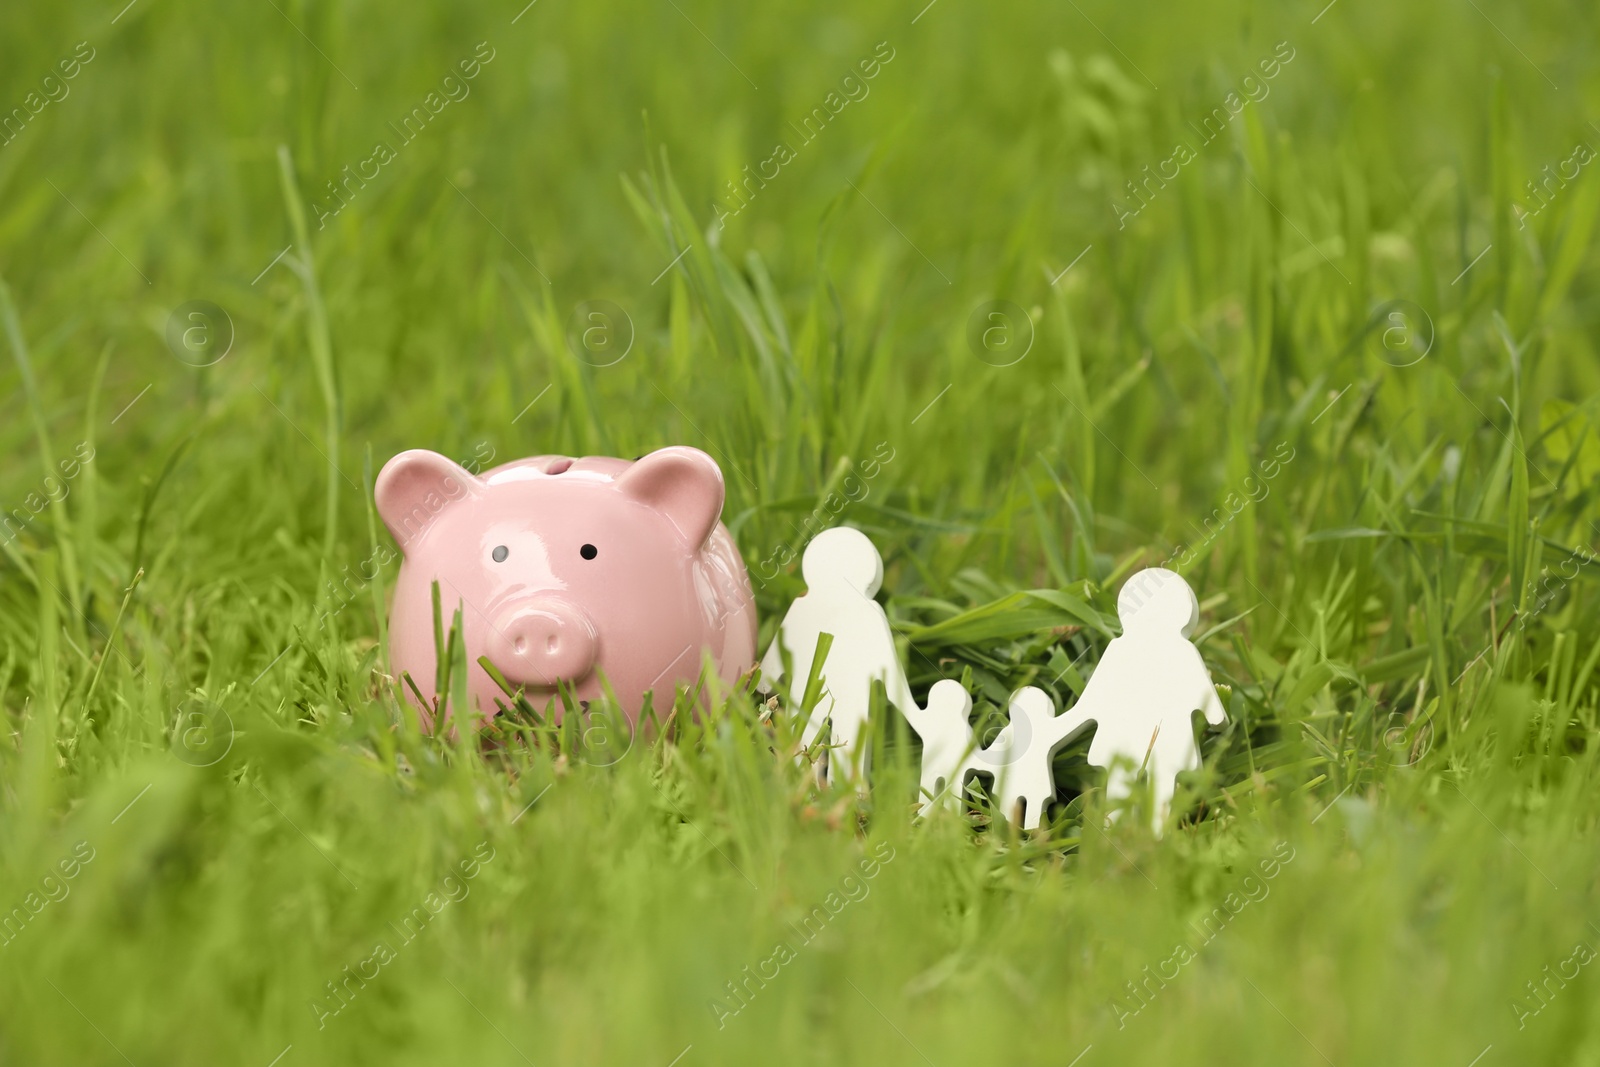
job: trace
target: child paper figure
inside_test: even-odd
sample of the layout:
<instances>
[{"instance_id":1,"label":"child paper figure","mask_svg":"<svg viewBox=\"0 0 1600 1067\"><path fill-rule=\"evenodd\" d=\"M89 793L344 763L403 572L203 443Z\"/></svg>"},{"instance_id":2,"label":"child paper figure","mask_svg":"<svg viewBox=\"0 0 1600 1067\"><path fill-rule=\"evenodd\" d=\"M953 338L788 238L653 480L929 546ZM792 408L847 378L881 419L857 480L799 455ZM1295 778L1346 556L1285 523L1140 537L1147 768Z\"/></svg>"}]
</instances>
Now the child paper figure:
<instances>
[{"instance_id":1,"label":"child paper figure","mask_svg":"<svg viewBox=\"0 0 1600 1067\"><path fill-rule=\"evenodd\" d=\"M835 637L820 674L824 692L802 731L802 744L809 749L825 724L831 723L829 768L850 768L840 778L866 775L866 754L856 752L869 715L871 681L883 682L888 702L900 710L923 743L920 783L924 798L919 812L925 814L937 803L949 803L960 791L964 765L975 747L970 722L971 698L957 681L945 679L932 686L927 709L917 706L896 653L886 614L873 598L882 582L882 557L867 536L850 527L837 527L819 533L807 546L801 561L808 592L792 604L761 664L763 692L783 677L781 647L789 652L793 673L789 704L798 707L805 693L792 691L809 679L818 636L827 632Z\"/></svg>"},{"instance_id":2,"label":"child paper figure","mask_svg":"<svg viewBox=\"0 0 1600 1067\"><path fill-rule=\"evenodd\" d=\"M1188 639L1198 622L1200 606L1192 589L1179 574L1162 568L1148 568L1132 576L1119 593L1118 610L1124 633L1111 642L1079 700L1053 731L1069 736L1091 721L1098 725L1087 757L1092 765L1110 770L1105 795L1114 803L1131 795L1141 769L1149 772L1155 799L1152 828L1159 837L1175 791L1177 773L1197 769L1201 763L1189 716L1196 710L1204 711L1208 724L1221 726L1226 715L1200 653Z\"/></svg>"},{"instance_id":3,"label":"child paper figure","mask_svg":"<svg viewBox=\"0 0 1600 1067\"><path fill-rule=\"evenodd\" d=\"M920 787L923 800L918 813L924 816L936 806L955 806L959 801L966 772L971 767L975 744L970 718L972 698L958 681L944 679L935 683L929 692L927 709L921 709L910 701L900 709L923 742Z\"/></svg>"},{"instance_id":4,"label":"child paper figure","mask_svg":"<svg viewBox=\"0 0 1600 1067\"><path fill-rule=\"evenodd\" d=\"M884 683L888 701L904 711L917 709L895 650L888 618L873 597L882 583L882 558L866 534L847 526L824 530L809 543L802 557L802 572L808 591L792 604L760 665L764 689L784 676L780 646L789 653L793 672L788 693L790 707L800 707L820 633L833 634L833 641L820 672L824 692L802 731L802 745L809 749L825 725L831 725L831 752L822 780L865 778L867 753L858 750L869 715L871 684L876 679Z\"/></svg>"},{"instance_id":5,"label":"child paper figure","mask_svg":"<svg viewBox=\"0 0 1600 1067\"><path fill-rule=\"evenodd\" d=\"M1084 722L1071 722L1071 715L1057 716L1053 700L1044 690L1030 686L1013 693L1009 702L1010 720L990 745L975 755L968 765L972 770L992 770L994 777L994 793L1000 812L1008 819L1018 819L1018 803L1022 805L1020 824L1026 831L1040 826L1045 806L1055 793L1051 761L1054 753L1068 737L1082 729Z\"/></svg>"}]
</instances>

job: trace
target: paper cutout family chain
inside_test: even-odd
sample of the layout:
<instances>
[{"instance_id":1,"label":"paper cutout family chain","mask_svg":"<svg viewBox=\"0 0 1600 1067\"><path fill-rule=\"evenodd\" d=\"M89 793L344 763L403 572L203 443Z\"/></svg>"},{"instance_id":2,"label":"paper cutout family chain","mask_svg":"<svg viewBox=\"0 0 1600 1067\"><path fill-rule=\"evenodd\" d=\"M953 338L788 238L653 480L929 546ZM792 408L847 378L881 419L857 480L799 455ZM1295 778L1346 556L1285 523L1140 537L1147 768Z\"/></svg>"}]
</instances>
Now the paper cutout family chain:
<instances>
[{"instance_id":1,"label":"paper cutout family chain","mask_svg":"<svg viewBox=\"0 0 1600 1067\"><path fill-rule=\"evenodd\" d=\"M436 452L409 449L386 462L373 487L377 510L404 555L389 618L389 658L429 729L448 719L452 707L437 660L441 599L454 602L461 632L451 631L470 665L457 712L493 716L506 696L546 703L564 691L579 702L613 698L633 724L651 692L696 683L707 655L724 683L733 686L755 664L757 613L742 557L720 518L726 494L722 474L712 457L694 448L670 445L639 458L536 456L501 465L478 475ZM1130 796L1141 767L1154 781L1158 830L1170 804L1177 773L1200 766L1189 716L1197 709L1218 725L1224 713L1198 651L1187 639L1199 619L1197 597L1177 573L1155 567L1137 573L1121 589L1117 607L1124 633L1111 642L1076 706L1059 717L1048 694L1030 686L1010 696L1010 721L991 744L979 749L968 721L973 701L958 682L944 679L932 686L925 709L912 698L883 609L872 599L882 581L882 558L864 533L840 526L813 537L801 560L808 591L789 608L761 665L765 685L782 684L786 651L794 688L805 689L821 633L834 636L818 672L824 693L802 729L808 748L828 727L834 775L864 781L861 743L875 680L921 738L924 809L958 798L971 771L991 772L1006 816L1023 804L1023 825L1036 828L1053 790L1051 753L1094 722L1090 762L1110 771L1106 793L1113 801ZM803 707L802 693L789 692L789 707Z\"/></svg>"},{"instance_id":2,"label":"paper cutout family chain","mask_svg":"<svg viewBox=\"0 0 1600 1067\"><path fill-rule=\"evenodd\" d=\"M1058 717L1050 695L1035 686L1021 688L1009 700L1010 721L988 746L979 748L968 720L973 700L959 682L944 678L931 687L926 708L917 706L900 665L886 614L874 598L884 576L881 556L869 538L854 528L836 527L819 533L804 550L801 569L808 591L792 604L761 663L762 689L779 686L790 706L799 708L821 634L834 637L818 673L824 688L803 729L802 742L808 750L826 726L832 733L826 777L859 781L867 774L864 738L873 681L882 682L889 702L901 712L922 741L922 811L957 802L970 772L992 773L1001 812L1012 818L1022 805L1021 827L1038 828L1046 803L1055 795L1052 755L1093 723L1097 727L1088 755L1090 764L1108 770L1106 798L1114 804L1132 795L1141 768L1148 772L1155 798L1152 827L1159 836L1174 794L1177 774L1201 766L1191 724L1191 713L1202 710L1209 725L1220 726L1226 718L1206 666L1189 637L1198 622L1199 604L1191 587L1174 571L1152 567L1134 574L1120 590L1117 607L1124 634L1112 640L1076 705Z\"/></svg>"}]
</instances>

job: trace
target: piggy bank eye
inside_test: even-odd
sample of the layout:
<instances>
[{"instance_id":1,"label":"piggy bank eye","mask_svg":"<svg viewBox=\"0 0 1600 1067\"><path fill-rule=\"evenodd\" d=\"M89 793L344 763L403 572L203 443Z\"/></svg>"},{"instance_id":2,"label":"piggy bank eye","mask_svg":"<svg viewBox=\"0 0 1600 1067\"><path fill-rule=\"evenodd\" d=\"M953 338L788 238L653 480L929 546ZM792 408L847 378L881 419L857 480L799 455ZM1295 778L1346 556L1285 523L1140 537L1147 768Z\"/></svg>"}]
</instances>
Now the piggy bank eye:
<instances>
[{"instance_id":1,"label":"piggy bank eye","mask_svg":"<svg viewBox=\"0 0 1600 1067\"><path fill-rule=\"evenodd\" d=\"M598 555L597 548L591 544L583 544L580 550L580 554L584 560L593 560Z\"/></svg>"},{"instance_id":2,"label":"piggy bank eye","mask_svg":"<svg viewBox=\"0 0 1600 1067\"><path fill-rule=\"evenodd\" d=\"M501 545L494 548L492 552L492 557L495 562L504 562L508 556L508 549L506 545Z\"/></svg>"}]
</instances>

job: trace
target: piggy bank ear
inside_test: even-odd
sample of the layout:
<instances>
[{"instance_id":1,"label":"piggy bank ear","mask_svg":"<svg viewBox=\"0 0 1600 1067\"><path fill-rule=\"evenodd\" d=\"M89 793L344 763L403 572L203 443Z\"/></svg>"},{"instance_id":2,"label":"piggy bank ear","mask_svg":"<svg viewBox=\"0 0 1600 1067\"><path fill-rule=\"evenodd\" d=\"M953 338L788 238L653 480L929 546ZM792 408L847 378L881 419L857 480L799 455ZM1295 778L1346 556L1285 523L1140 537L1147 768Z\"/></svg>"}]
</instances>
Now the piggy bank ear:
<instances>
[{"instance_id":1,"label":"piggy bank ear","mask_svg":"<svg viewBox=\"0 0 1600 1067\"><path fill-rule=\"evenodd\" d=\"M420 449L400 453L385 464L376 481L375 498L377 509L390 533L404 550L450 505L477 491L482 485L471 473L443 455Z\"/></svg>"},{"instance_id":2,"label":"piggy bank ear","mask_svg":"<svg viewBox=\"0 0 1600 1067\"><path fill-rule=\"evenodd\" d=\"M691 447L675 446L652 452L635 462L616 478L615 486L628 496L665 513L690 545L698 547L706 541L720 517L725 493L723 477L715 461L707 454Z\"/></svg>"}]
</instances>

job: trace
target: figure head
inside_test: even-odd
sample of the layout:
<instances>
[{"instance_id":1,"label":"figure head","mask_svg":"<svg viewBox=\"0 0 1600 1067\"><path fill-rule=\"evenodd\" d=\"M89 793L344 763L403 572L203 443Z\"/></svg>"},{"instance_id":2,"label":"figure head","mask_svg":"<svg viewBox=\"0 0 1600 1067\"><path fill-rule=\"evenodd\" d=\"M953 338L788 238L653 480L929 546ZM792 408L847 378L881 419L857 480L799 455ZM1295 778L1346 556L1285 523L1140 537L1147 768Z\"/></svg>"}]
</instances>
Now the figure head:
<instances>
[{"instance_id":1,"label":"figure head","mask_svg":"<svg viewBox=\"0 0 1600 1067\"><path fill-rule=\"evenodd\" d=\"M802 557L802 573L809 592L848 587L864 598L871 599L880 587L883 575L882 558L868 536L853 528L840 526L820 532L807 546Z\"/></svg>"},{"instance_id":2,"label":"figure head","mask_svg":"<svg viewBox=\"0 0 1600 1067\"><path fill-rule=\"evenodd\" d=\"M1024 716L1035 728L1055 718L1056 710L1054 702L1045 690L1032 686L1019 689L1011 695L1010 710L1013 723Z\"/></svg>"},{"instance_id":3,"label":"figure head","mask_svg":"<svg viewBox=\"0 0 1600 1067\"><path fill-rule=\"evenodd\" d=\"M1118 595L1118 613L1124 633L1174 633L1187 639L1200 620L1198 600L1188 583L1177 573L1163 568L1147 568L1129 578Z\"/></svg>"},{"instance_id":4,"label":"figure head","mask_svg":"<svg viewBox=\"0 0 1600 1067\"><path fill-rule=\"evenodd\" d=\"M973 702L970 693L959 681L952 679L942 679L935 682L929 691L926 710L930 713L930 717L943 721L966 723L970 716Z\"/></svg>"}]
</instances>

